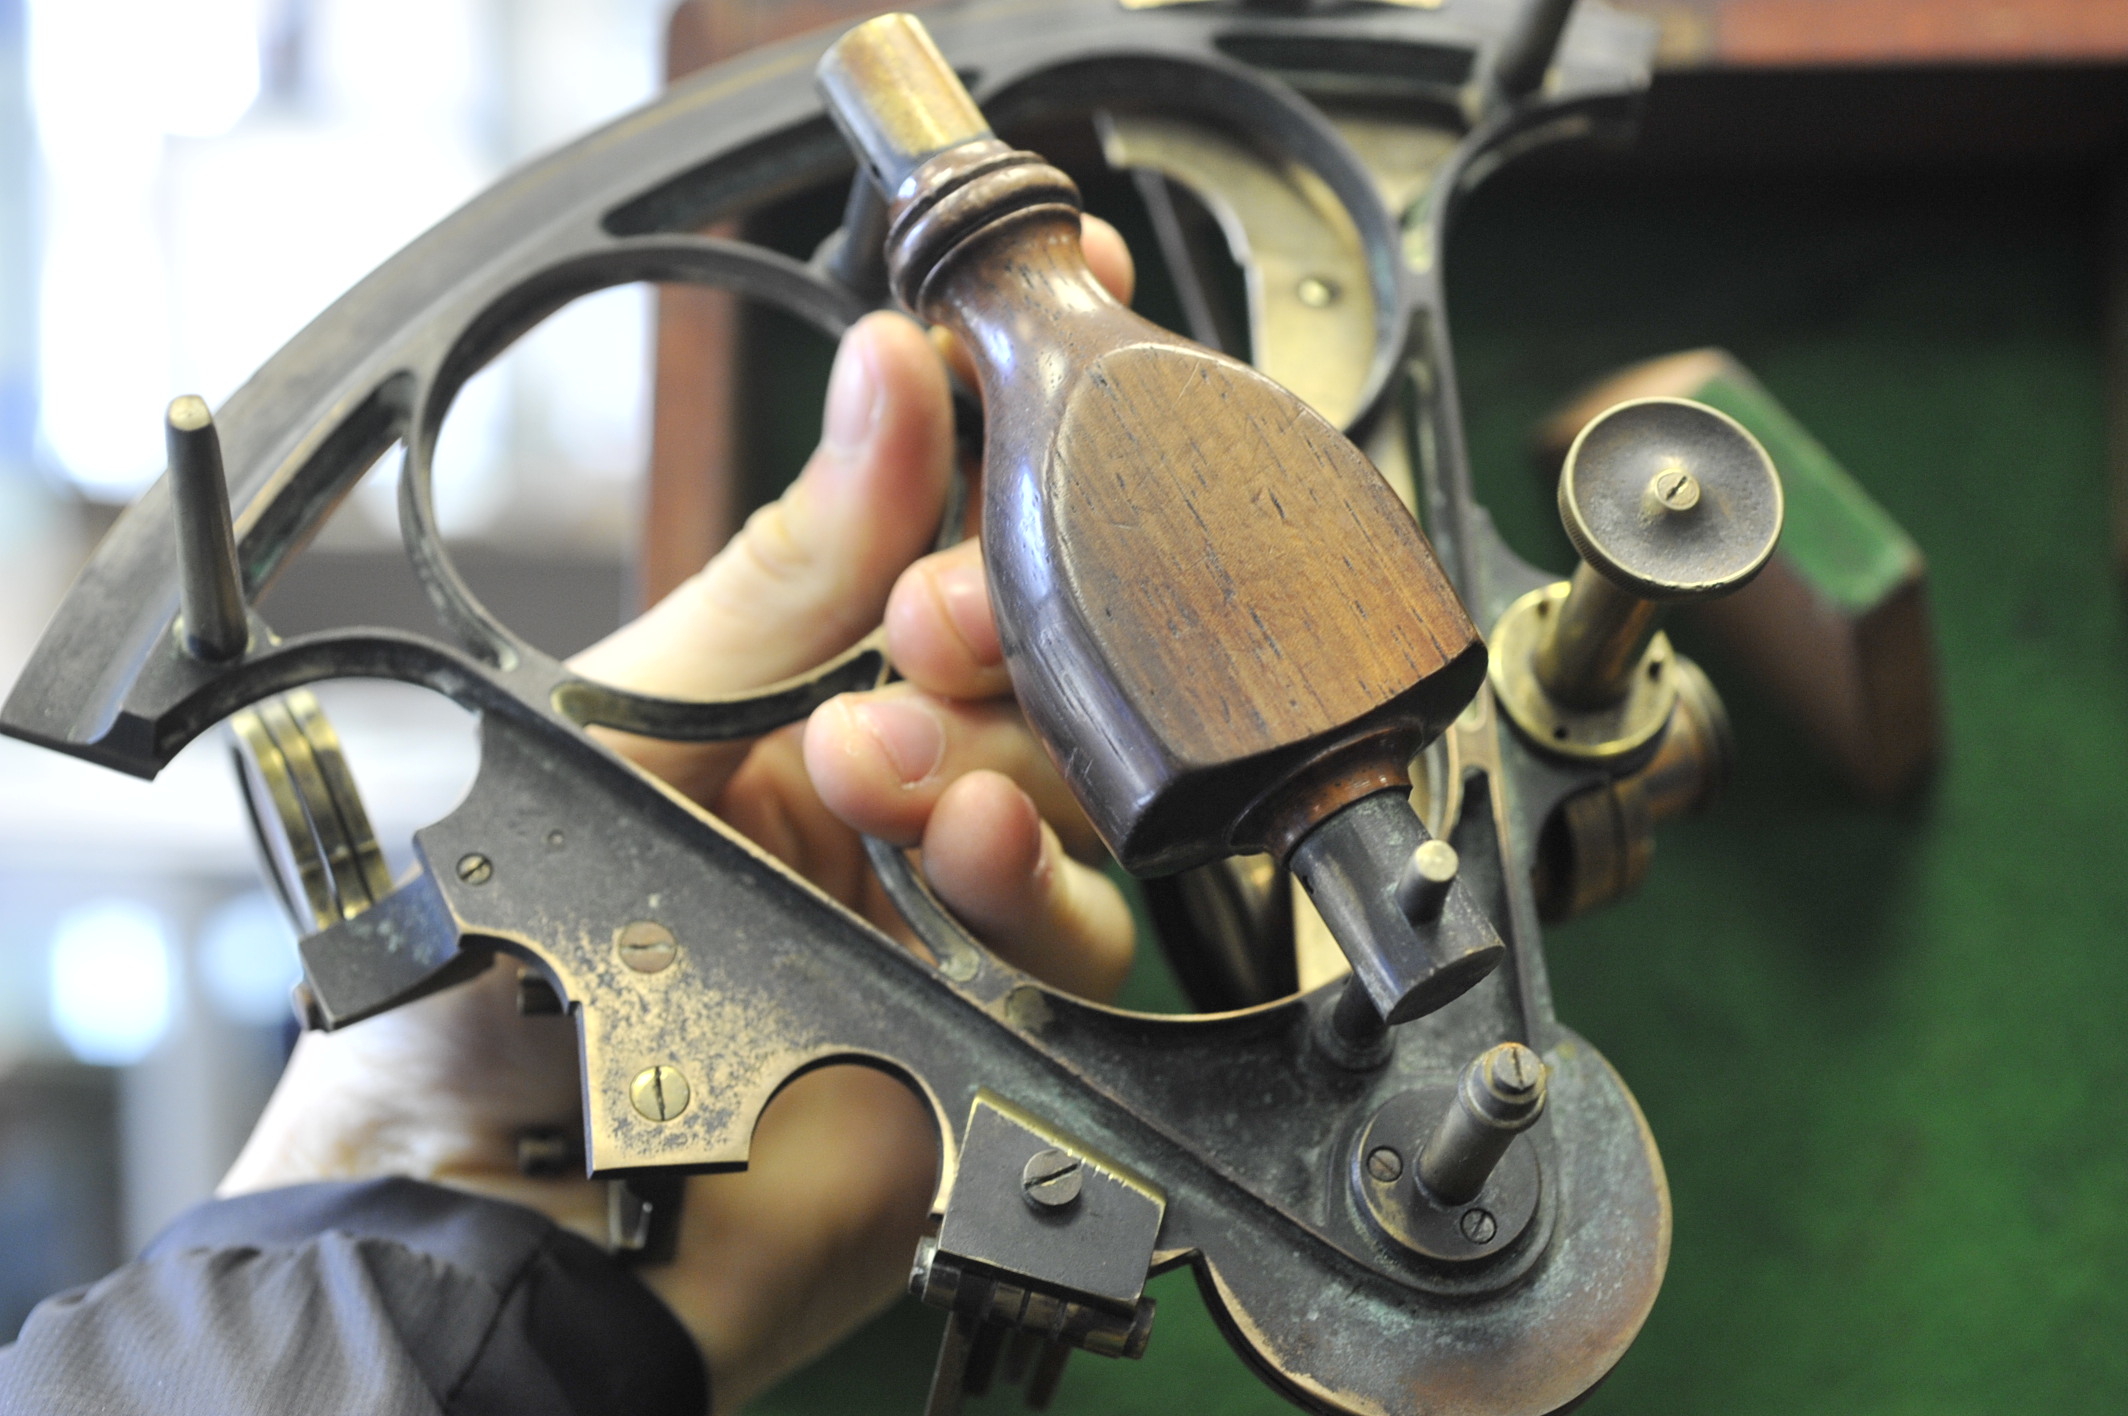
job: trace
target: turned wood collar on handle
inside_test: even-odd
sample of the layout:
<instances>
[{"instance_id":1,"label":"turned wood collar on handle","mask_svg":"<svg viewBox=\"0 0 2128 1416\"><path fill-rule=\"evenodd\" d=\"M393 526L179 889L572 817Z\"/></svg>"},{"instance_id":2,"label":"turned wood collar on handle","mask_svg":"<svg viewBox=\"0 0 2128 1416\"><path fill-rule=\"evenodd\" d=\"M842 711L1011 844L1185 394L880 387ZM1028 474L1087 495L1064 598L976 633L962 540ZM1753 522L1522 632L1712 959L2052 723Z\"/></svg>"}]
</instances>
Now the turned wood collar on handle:
<instances>
[{"instance_id":1,"label":"turned wood collar on handle","mask_svg":"<svg viewBox=\"0 0 2128 1416\"><path fill-rule=\"evenodd\" d=\"M1167 873L1241 849L1267 849L1282 858L1323 818L1368 794L1407 786L1407 759L1459 713L1485 677L1485 648L1411 515L1356 447L1298 398L1248 366L1162 330L1115 301L1090 274L1080 247L1078 191L1064 173L995 139L916 23L900 16L870 21L829 52L821 78L840 119L893 197L886 253L894 292L911 311L961 337L979 369L987 421L984 534L988 572L1008 663L1025 712L1120 863L1137 874Z\"/></svg>"}]
</instances>

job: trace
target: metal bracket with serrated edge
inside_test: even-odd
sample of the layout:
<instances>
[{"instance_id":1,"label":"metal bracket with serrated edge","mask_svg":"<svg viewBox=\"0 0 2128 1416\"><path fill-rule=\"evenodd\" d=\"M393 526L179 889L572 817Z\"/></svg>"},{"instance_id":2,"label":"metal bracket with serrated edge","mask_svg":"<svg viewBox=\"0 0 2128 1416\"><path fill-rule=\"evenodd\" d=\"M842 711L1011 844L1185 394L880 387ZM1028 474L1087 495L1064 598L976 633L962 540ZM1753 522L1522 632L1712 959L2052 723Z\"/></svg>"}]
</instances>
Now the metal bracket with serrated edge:
<instances>
[{"instance_id":1,"label":"metal bracket with serrated edge","mask_svg":"<svg viewBox=\"0 0 2128 1416\"><path fill-rule=\"evenodd\" d=\"M919 1243L910 1290L925 1303L950 1311L926 1412L939 1416L958 1410L961 1397L987 1391L1002 1360L1009 1380L1028 1372L1027 1402L1038 1409L1046 1405L1069 1351L1076 1346L1107 1356L1139 1357L1148 1340L1156 1303L1143 1294L1166 1204L1156 1186L985 1089L972 1102L939 1236Z\"/></svg>"}]
</instances>

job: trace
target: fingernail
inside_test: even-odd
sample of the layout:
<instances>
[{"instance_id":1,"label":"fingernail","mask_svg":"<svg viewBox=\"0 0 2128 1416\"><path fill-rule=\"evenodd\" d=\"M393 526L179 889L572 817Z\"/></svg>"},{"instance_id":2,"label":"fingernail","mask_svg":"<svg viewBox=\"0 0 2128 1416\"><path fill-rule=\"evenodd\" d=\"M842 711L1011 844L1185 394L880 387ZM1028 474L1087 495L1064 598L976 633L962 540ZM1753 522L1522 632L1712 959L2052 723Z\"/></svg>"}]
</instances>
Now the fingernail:
<instances>
[{"instance_id":1,"label":"fingernail","mask_svg":"<svg viewBox=\"0 0 2128 1416\"><path fill-rule=\"evenodd\" d=\"M868 439L874 424L879 401L877 384L869 362L860 346L863 335L843 339L834 363L826 399L823 427L823 441L832 449L846 455L860 450Z\"/></svg>"},{"instance_id":2,"label":"fingernail","mask_svg":"<svg viewBox=\"0 0 2128 1416\"><path fill-rule=\"evenodd\" d=\"M852 710L863 728L874 738L903 784L914 784L931 776L939 767L946 749L942 725L927 707L909 699L886 699L858 705Z\"/></svg>"},{"instance_id":3,"label":"fingernail","mask_svg":"<svg viewBox=\"0 0 2128 1416\"><path fill-rule=\"evenodd\" d=\"M984 568L980 562L960 562L936 571L932 577L934 589L950 623L978 663L987 667L1001 662L1003 657L995 622L989 608Z\"/></svg>"}]
</instances>

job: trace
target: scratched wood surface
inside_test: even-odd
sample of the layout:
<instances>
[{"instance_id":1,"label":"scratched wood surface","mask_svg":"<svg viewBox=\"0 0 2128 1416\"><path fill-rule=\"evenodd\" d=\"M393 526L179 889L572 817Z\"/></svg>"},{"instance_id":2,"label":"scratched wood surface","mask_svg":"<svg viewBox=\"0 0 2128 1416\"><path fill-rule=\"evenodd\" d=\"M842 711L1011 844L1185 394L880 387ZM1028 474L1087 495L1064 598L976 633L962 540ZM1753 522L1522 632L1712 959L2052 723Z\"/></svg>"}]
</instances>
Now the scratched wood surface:
<instances>
[{"instance_id":1,"label":"scratched wood surface","mask_svg":"<svg viewBox=\"0 0 2128 1416\"><path fill-rule=\"evenodd\" d=\"M961 335L976 357L987 415L985 553L1015 684L1030 716L1124 866L1140 874L1179 868L1258 840L1282 844L1330 811L1399 774L1407 754L1462 709L1483 671L1484 647L1418 527L1364 455L1297 398L1244 364L1188 343L1115 302L1090 276L1079 248L1075 215L1006 222L954 248L930 279L925 314ZM1329 774L1344 787L1320 785L1321 764L1350 757L1367 765Z\"/></svg>"}]
</instances>

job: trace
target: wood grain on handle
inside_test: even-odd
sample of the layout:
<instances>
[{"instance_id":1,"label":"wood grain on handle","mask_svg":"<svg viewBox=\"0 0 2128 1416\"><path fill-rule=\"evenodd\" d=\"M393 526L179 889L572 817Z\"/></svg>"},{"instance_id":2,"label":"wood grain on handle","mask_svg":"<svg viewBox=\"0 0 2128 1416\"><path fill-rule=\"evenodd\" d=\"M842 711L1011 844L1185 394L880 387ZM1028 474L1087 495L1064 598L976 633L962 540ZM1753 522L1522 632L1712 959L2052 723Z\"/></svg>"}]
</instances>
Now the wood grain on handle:
<instances>
[{"instance_id":1,"label":"wood grain on handle","mask_svg":"<svg viewBox=\"0 0 2128 1416\"><path fill-rule=\"evenodd\" d=\"M892 286L905 307L963 339L979 371L986 414L984 538L992 594L1014 686L1029 718L1117 858L1136 874L1165 873L1247 848L1285 855L1324 817L1365 796L1404 783L1407 758L1458 714L1485 678L1485 648L1415 521L1362 453L1300 399L1250 367L1162 330L1118 303L1090 274L1079 243L1078 191L1062 172L989 136L945 60L911 17L883 16L851 31L823 59L819 79L839 123L893 199L886 252Z\"/></svg>"},{"instance_id":2,"label":"wood grain on handle","mask_svg":"<svg viewBox=\"0 0 2128 1416\"><path fill-rule=\"evenodd\" d=\"M1413 519L1368 461L1336 428L1254 369L1162 331L1116 302L1092 279L1079 248L1076 211L1051 207L1010 216L963 238L922 282L923 316L958 333L976 354L988 418L985 549L1009 663L1028 714L1126 869L1159 874L1252 845L1282 850L1355 793L1306 789L1321 779L1377 788L1401 780L1403 761L1467 703L1484 673L1483 645ZM1358 759L1356 772L1323 767L1337 755Z\"/></svg>"}]
</instances>

